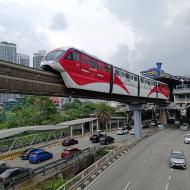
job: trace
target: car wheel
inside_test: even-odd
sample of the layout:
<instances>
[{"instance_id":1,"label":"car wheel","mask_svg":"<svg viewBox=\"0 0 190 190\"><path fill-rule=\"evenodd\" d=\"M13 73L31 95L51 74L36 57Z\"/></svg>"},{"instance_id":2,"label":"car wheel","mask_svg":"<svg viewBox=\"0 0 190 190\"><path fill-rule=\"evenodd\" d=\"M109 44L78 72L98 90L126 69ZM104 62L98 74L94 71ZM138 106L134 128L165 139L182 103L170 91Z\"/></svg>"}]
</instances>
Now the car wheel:
<instances>
[{"instance_id":1,"label":"car wheel","mask_svg":"<svg viewBox=\"0 0 190 190\"><path fill-rule=\"evenodd\" d=\"M41 162L39 158L36 163L39 164Z\"/></svg>"},{"instance_id":2,"label":"car wheel","mask_svg":"<svg viewBox=\"0 0 190 190\"><path fill-rule=\"evenodd\" d=\"M51 156L48 158L52 159L53 157L53 155L49 155Z\"/></svg>"}]
</instances>

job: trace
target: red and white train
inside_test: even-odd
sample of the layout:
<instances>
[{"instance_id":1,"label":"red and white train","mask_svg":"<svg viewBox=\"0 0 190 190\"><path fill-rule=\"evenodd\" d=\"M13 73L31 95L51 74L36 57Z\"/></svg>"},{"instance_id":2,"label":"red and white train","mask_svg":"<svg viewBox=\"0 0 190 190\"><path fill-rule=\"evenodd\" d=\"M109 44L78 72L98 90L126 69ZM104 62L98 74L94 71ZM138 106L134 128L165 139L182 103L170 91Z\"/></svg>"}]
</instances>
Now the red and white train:
<instances>
[{"instance_id":1,"label":"red and white train","mask_svg":"<svg viewBox=\"0 0 190 190\"><path fill-rule=\"evenodd\" d=\"M136 96L153 98L164 99L169 99L170 91L167 84L154 80L141 76L135 74L114 66L103 61L81 50L71 47L65 47L56 49L50 52L46 55L41 63L41 67L45 70L54 70L60 73L62 77L67 88L81 89L84 90L116 94L130 96Z\"/></svg>"}]
</instances>

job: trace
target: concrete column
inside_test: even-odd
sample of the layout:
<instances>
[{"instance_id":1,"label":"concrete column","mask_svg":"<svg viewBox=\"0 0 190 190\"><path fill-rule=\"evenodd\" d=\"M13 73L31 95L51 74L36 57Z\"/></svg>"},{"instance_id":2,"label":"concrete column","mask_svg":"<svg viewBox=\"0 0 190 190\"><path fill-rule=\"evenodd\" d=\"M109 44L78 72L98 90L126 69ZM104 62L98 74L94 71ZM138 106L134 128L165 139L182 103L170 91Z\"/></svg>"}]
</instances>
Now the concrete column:
<instances>
[{"instance_id":1,"label":"concrete column","mask_svg":"<svg viewBox=\"0 0 190 190\"><path fill-rule=\"evenodd\" d=\"M93 120L91 123L90 129L90 133L93 134Z\"/></svg>"},{"instance_id":2,"label":"concrete column","mask_svg":"<svg viewBox=\"0 0 190 190\"><path fill-rule=\"evenodd\" d=\"M167 123L167 117L166 110L163 110L163 124L166 125Z\"/></svg>"},{"instance_id":3,"label":"concrete column","mask_svg":"<svg viewBox=\"0 0 190 190\"><path fill-rule=\"evenodd\" d=\"M108 129L108 124L106 120L106 132Z\"/></svg>"},{"instance_id":4,"label":"concrete column","mask_svg":"<svg viewBox=\"0 0 190 190\"><path fill-rule=\"evenodd\" d=\"M135 110L134 113L134 120L135 134L136 137L139 138L141 134L141 112L137 110Z\"/></svg>"},{"instance_id":5,"label":"concrete column","mask_svg":"<svg viewBox=\"0 0 190 190\"><path fill-rule=\"evenodd\" d=\"M112 128L112 120L110 118L109 125L111 131Z\"/></svg>"},{"instance_id":6,"label":"concrete column","mask_svg":"<svg viewBox=\"0 0 190 190\"><path fill-rule=\"evenodd\" d=\"M82 136L84 136L84 124L81 124L82 132Z\"/></svg>"},{"instance_id":7,"label":"concrete column","mask_svg":"<svg viewBox=\"0 0 190 190\"><path fill-rule=\"evenodd\" d=\"M119 128L119 120L117 120L117 128Z\"/></svg>"},{"instance_id":8,"label":"concrete column","mask_svg":"<svg viewBox=\"0 0 190 190\"><path fill-rule=\"evenodd\" d=\"M70 137L73 137L73 126L70 126Z\"/></svg>"},{"instance_id":9,"label":"concrete column","mask_svg":"<svg viewBox=\"0 0 190 190\"><path fill-rule=\"evenodd\" d=\"M97 118L96 125L96 130L99 130L99 122Z\"/></svg>"}]
</instances>

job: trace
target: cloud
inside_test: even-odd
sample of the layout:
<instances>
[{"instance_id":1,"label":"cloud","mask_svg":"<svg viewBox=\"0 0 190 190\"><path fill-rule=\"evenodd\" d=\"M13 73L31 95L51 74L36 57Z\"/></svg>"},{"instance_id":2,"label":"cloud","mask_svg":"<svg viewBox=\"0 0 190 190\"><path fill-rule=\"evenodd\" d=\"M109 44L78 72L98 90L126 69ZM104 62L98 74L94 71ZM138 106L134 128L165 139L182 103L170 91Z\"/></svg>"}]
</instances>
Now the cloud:
<instances>
[{"instance_id":1,"label":"cloud","mask_svg":"<svg viewBox=\"0 0 190 190\"><path fill-rule=\"evenodd\" d=\"M52 21L51 26L50 24L50 29L57 30L62 30L66 29L68 24L67 23L65 16L63 13L56 13L53 18Z\"/></svg>"},{"instance_id":2,"label":"cloud","mask_svg":"<svg viewBox=\"0 0 190 190\"><path fill-rule=\"evenodd\" d=\"M135 0L131 1L127 0L120 0L116 2L115 1L105 0L105 6L110 12L112 14L118 17L118 19L124 22L129 23L135 34L140 39L136 41L135 48L129 52L128 57L128 62L132 72L138 72L154 66L156 62L163 61L163 68L168 72L174 74L182 75L189 70L189 63L190 55L188 52L190 41L190 36L189 34L190 30L189 26L190 10L190 1L181 0L183 1L171 0L166 1L164 0L156 0L145 1Z\"/></svg>"}]
</instances>

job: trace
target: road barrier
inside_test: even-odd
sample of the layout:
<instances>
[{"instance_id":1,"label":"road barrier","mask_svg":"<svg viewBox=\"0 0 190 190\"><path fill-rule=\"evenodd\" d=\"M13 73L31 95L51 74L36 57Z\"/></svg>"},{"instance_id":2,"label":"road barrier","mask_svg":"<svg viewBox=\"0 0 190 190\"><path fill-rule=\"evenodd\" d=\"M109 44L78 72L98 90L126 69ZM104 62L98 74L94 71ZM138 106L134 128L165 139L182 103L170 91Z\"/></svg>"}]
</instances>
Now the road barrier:
<instances>
[{"instance_id":1,"label":"road barrier","mask_svg":"<svg viewBox=\"0 0 190 190\"><path fill-rule=\"evenodd\" d=\"M139 139L135 139L127 144L124 144L118 147L112 151L96 162L80 173L73 178L65 184L58 188L57 190L74 190L78 188L76 187L80 187L81 184L87 179L91 176L95 174L95 172L103 167L109 161L115 158L116 161L118 155L120 154L122 154L119 157L123 154L120 153L128 151L134 147L145 139L157 133L162 130L155 130L157 131L152 131L146 134L140 138Z\"/></svg>"}]
</instances>

